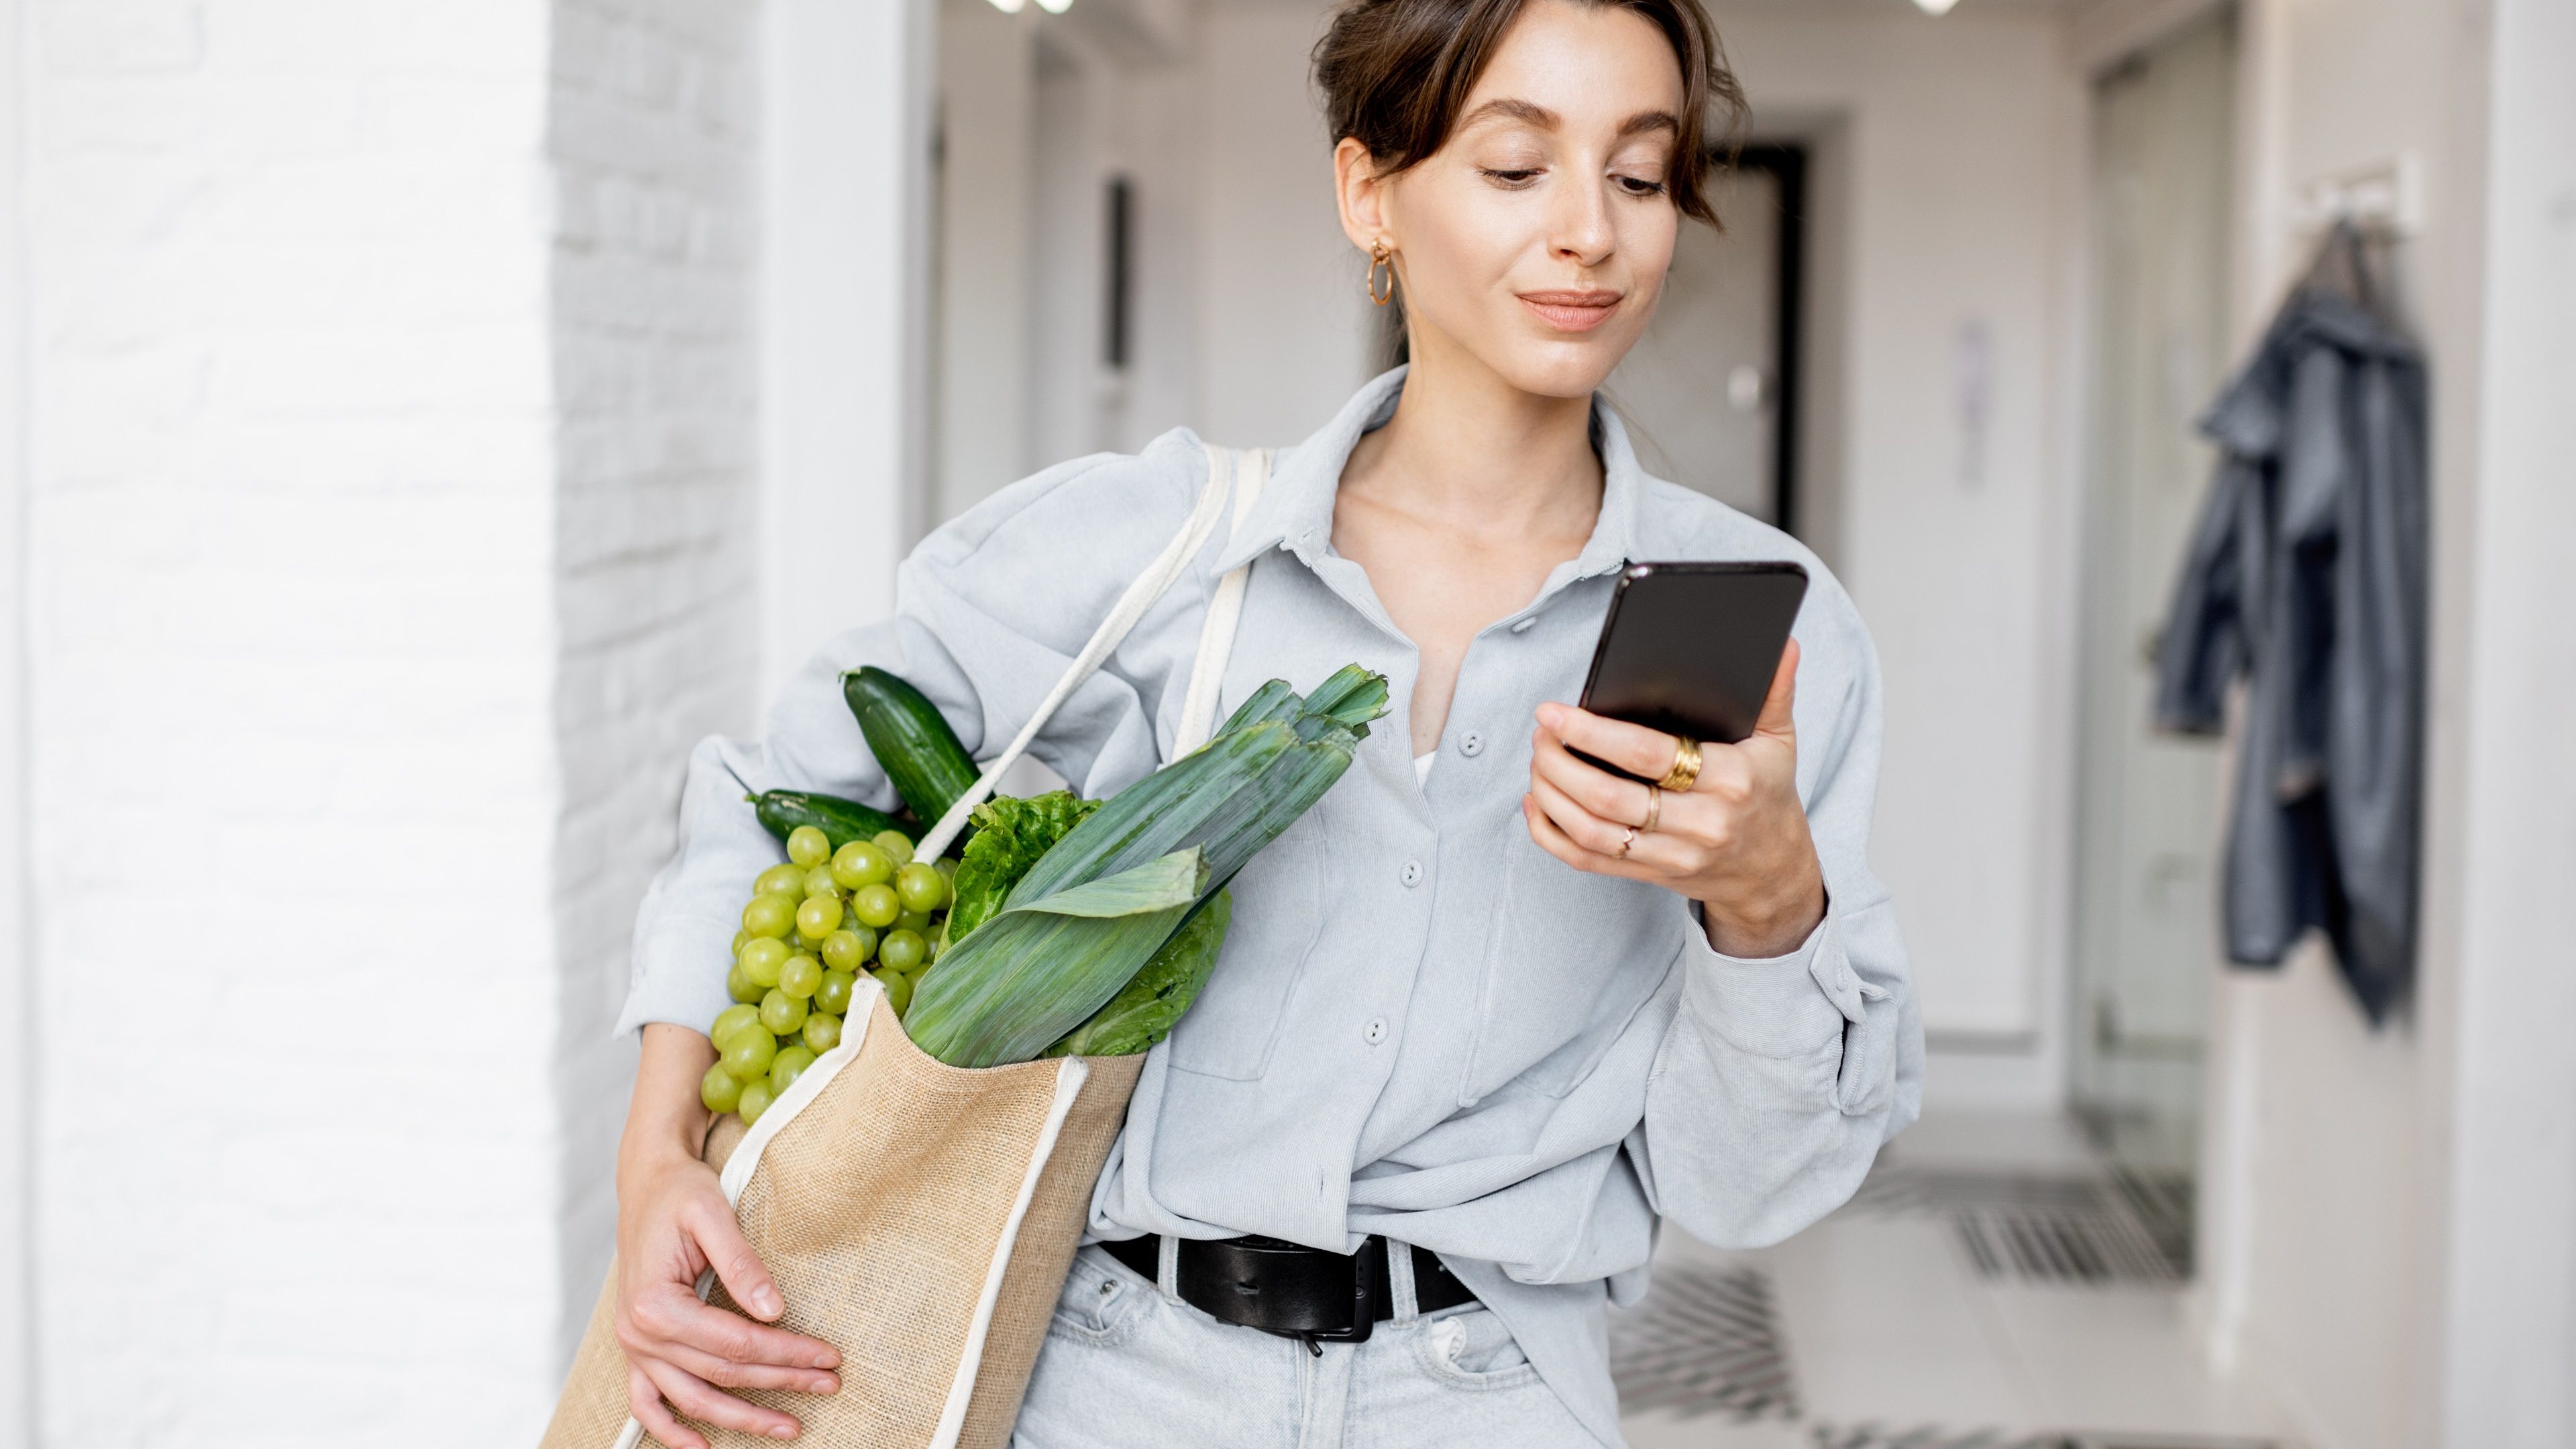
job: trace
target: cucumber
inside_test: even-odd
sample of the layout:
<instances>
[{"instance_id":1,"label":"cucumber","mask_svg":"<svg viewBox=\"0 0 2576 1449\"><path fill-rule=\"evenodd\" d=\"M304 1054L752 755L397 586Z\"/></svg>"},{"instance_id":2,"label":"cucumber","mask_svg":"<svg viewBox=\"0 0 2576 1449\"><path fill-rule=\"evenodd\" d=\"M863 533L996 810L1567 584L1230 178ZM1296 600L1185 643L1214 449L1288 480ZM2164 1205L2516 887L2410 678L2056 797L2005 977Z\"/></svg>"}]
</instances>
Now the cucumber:
<instances>
[{"instance_id":1,"label":"cucumber","mask_svg":"<svg viewBox=\"0 0 2576 1449\"><path fill-rule=\"evenodd\" d=\"M880 832L905 828L896 818L860 803L820 793L790 790L773 790L745 798L755 804L760 823L782 841L799 826L810 825L823 829L835 851L849 842L870 840Z\"/></svg>"},{"instance_id":2,"label":"cucumber","mask_svg":"<svg viewBox=\"0 0 2576 1449\"><path fill-rule=\"evenodd\" d=\"M935 823L980 778L976 765L942 715L918 690L898 676L872 666L842 675L843 694L876 760L900 796L925 829Z\"/></svg>"}]
</instances>

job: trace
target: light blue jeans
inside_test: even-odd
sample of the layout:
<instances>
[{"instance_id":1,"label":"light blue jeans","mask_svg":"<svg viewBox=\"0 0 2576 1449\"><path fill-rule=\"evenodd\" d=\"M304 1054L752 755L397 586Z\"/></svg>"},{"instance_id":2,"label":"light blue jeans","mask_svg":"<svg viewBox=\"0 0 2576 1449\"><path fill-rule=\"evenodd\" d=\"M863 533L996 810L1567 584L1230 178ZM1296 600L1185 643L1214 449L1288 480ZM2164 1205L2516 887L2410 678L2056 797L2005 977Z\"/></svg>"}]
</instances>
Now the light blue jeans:
<instances>
[{"instance_id":1,"label":"light blue jeans","mask_svg":"<svg viewBox=\"0 0 2576 1449\"><path fill-rule=\"evenodd\" d=\"M1090 1246L1076 1256L1013 1435L1013 1449L1140 1449L1140 1445L1214 1449L1601 1449L1546 1385L1492 1312L1471 1304L1426 1317L1416 1314L1409 1254L1392 1254L1394 1318L1378 1324L1365 1344L1322 1343L1320 1357L1301 1342L1219 1322ZM1166 1247L1162 1277L1171 1282L1171 1252Z\"/></svg>"}]
</instances>

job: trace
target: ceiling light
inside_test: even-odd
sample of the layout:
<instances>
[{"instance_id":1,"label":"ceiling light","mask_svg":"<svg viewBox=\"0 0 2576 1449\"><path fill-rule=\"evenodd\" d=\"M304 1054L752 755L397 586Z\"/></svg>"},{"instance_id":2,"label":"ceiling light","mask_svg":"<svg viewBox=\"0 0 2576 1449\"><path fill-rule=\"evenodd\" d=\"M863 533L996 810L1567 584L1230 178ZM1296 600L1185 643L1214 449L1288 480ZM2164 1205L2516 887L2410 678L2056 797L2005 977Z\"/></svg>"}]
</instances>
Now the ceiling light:
<instances>
[{"instance_id":1,"label":"ceiling light","mask_svg":"<svg viewBox=\"0 0 2576 1449\"><path fill-rule=\"evenodd\" d=\"M1946 14L1953 8L1958 0L1915 0L1915 4L1928 15L1939 16Z\"/></svg>"},{"instance_id":2,"label":"ceiling light","mask_svg":"<svg viewBox=\"0 0 2576 1449\"><path fill-rule=\"evenodd\" d=\"M1020 12L1026 0L990 0L996 9L1006 14L1015 14Z\"/></svg>"},{"instance_id":3,"label":"ceiling light","mask_svg":"<svg viewBox=\"0 0 2576 1449\"><path fill-rule=\"evenodd\" d=\"M1040 8L1051 14L1061 14L1070 8L1074 0L1037 0Z\"/></svg>"}]
</instances>

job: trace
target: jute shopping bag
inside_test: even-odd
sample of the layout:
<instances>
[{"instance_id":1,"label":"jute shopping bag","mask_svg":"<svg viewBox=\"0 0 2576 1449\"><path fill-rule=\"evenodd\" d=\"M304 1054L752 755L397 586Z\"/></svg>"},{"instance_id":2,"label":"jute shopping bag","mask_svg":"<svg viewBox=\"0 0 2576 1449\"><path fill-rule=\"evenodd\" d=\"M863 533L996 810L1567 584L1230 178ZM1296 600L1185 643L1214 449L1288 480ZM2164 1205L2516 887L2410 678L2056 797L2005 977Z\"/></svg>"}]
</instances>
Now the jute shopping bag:
<instances>
[{"instance_id":1,"label":"jute shopping bag","mask_svg":"<svg viewBox=\"0 0 2576 1449\"><path fill-rule=\"evenodd\" d=\"M786 1299L780 1326L830 1342L842 1352L841 1392L825 1398L754 1389L739 1395L795 1414L807 1427L802 1443L841 1449L1004 1449L1086 1218L1094 1183L1120 1130L1143 1056L1044 1059L973 1071L949 1066L915 1048L875 982L863 978L849 1021L865 1023L808 1068L747 1132L729 1115L707 1145L744 1231ZM925 858L940 852L1072 691L1108 656L1214 532L1231 496L1238 530L1267 479L1268 455L1209 448L1209 480L1183 529L1128 589L1018 735L919 845ZM653 1443L628 1413L628 1368L614 1335L616 1271L613 1264L540 1449L631 1449ZM1175 759L1206 741L1247 586L1248 565L1225 575L1210 600L1176 732ZM700 1424L712 1445L744 1446L774 1441ZM735 1307L710 1275L700 1288L718 1306Z\"/></svg>"},{"instance_id":2,"label":"jute shopping bag","mask_svg":"<svg viewBox=\"0 0 2576 1449\"><path fill-rule=\"evenodd\" d=\"M915 1048L874 983L862 982L874 995L863 1029L818 1060L746 1135L731 1116L708 1145L742 1225L786 1299L781 1326L840 1348L842 1392L828 1397L745 1389L740 1396L796 1415L807 1427L801 1442L838 1449L1003 1449L1084 1225L1093 1186L1117 1133L1144 1057L1060 1058L971 1071L944 1065ZM657 1443L629 1420L626 1363L614 1336L615 1272L612 1268L541 1449L628 1449ZM700 1424L715 1446L771 1444L763 1437ZM708 1301L734 1307L717 1284Z\"/></svg>"}]
</instances>

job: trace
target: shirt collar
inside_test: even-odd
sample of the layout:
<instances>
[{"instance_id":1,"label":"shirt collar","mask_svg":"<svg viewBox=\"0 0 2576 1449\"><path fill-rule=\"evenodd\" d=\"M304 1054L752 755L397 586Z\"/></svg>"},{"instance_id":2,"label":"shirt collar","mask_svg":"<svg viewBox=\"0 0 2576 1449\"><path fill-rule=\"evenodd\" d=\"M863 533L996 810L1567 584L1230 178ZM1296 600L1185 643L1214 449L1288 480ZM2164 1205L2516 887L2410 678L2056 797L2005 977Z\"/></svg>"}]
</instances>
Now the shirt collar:
<instances>
[{"instance_id":1,"label":"shirt collar","mask_svg":"<svg viewBox=\"0 0 2576 1449\"><path fill-rule=\"evenodd\" d=\"M1361 436L1392 419L1408 368L1400 366L1369 381L1316 434L1276 455L1266 488L1219 557L1216 570L1226 572L1271 549L1286 548L1312 567L1329 548L1334 504L1342 471ZM1592 405L1592 427L1605 475L1604 497L1594 530L1580 554L1552 574L1541 596L1571 580L1607 574L1648 552L1641 537L1644 477L1622 423L1596 393Z\"/></svg>"}]
</instances>

